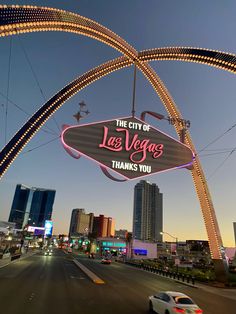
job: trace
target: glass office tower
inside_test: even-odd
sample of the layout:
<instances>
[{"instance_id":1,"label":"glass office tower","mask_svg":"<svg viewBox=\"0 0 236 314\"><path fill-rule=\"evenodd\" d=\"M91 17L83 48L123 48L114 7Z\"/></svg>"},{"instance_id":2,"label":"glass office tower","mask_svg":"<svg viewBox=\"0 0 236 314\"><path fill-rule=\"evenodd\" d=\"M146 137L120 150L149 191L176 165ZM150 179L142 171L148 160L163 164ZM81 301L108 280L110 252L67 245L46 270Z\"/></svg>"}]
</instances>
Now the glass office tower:
<instances>
[{"instance_id":1,"label":"glass office tower","mask_svg":"<svg viewBox=\"0 0 236 314\"><path fill-rule=\"evenodd\" d=\"M46 220L51 220L52 213L55 196L56 191L54 190L50 190L38 188L35 188L32 199L31 204L30 213L29 215L30 225L34 225L40 227L44 227L45 221Z\"/></svg>"},{"instance_id":2,"label":"glass office tower","mask_svg":"<svg viewBox=\"0 0 236 314\"><path fill-rule=\"evenodd\" d=\"M140 182L135 185L134 192L134 199L133 222L133 238L138 239L144 241L151 241L155 242L158 241L162 242L162 236L160 233L163 229L163 196L160 192L158 186L142 179Z\"/></svg>"},{"instance_id":3,"label":"glass office tower","mask_svg":"<svg viewBox=\"0 0 236 314\"><path fill-rule=\"evenodd\" d=\"M16 187L15 193L12 204L10 215L8 221L16 223L16 228L21 229L27 224L40 227L44 227L45 220L50 220L52 215L53 205L56 191L32 187L31 188L21 184L18 184Z\"/></svg>"},{"instance_id":4,"label":"glass office tower","mask_svg":"<svg viewBox=\"0 0 236 314\"><path fill-rule=\"evenodd\" d=\"M32 189L24 185L20 184L19 183L16 187L11 209L10 214L8 221L10 222L14 222L16 225L16 229L22 229L22 227L26 221L29 216L29 199L32 198Z\"/></svg>"}]
</instances>

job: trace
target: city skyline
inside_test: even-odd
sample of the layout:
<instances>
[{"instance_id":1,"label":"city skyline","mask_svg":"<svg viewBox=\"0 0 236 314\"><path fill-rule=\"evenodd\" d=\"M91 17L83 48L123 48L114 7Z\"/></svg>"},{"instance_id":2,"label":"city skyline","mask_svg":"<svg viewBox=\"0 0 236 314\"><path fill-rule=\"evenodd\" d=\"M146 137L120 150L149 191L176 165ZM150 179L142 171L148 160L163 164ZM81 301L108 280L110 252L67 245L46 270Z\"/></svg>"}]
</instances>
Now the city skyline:
<instances>
[{"instance_id":1,"label":"city skyline","mask_svg":"<svg viewBox=\"0 0 236 314\"><path fill-rule=\"evenodd\" d=\"M96 214L103 213L116 219L116 228L132 230L133 196L133 188L138 181L119 183L111 181L103 175L97 165L86 159L75 160L66 153L58 138L63 124L76 125L77 121L73 117L78 111L78 103L84 100L90 113L80 123L89 123L130 115L132 109L133 67L112 74L92 84L72 98L48 121L42 131L38 132L17 158L0 182L0 220L7 220L16 184L20 183L31 186L40 186L57 191L55 200L53 217L56 233L68 233L70 216L73 208L83 208ZM235 220L234 183L235 162L234 141L235 108L234 75L223 71L198 64L170 61L150 62L166 85L181 111L184 118L191 121L190 131L205 172L225 247L234 245L234 235L232 224ZM26 112L31 114L65 85L79 75L104 62L121 55L109 47L85 37L65 33L47 32L1 38L0 45L1 58L0 63L2 71L0 75L1 131L0 143L2 147L24 122L27 118ZM55 1L20 1L20 4L44 5L70 11L92 19L112 30L126 40L138 50L142 50L159 47L178 46L200 47L236 53L236 44L232 40L236 24L233 14L236 4L231 1L215 1L192 3L182 0L180 5L169 1L159 4L155 1L150 1L148 7L144 1L111 3L106 0L95 3L64 1ZM189 170L183 169L145 177L144 179L157 184L166 198L163 205L164 223L164 230L181 239L207 239L200 207ZM137 79L135 109L137 118L145 110L151 110L167 116L163 106L145 79L138 71ZM147 122L178 140L173 128L167 121L158 121L150 117ZM12 1L6 1L1 4L12 4ZM5 101L8 92L9 101Z\"/></svg>"}]
</instances>

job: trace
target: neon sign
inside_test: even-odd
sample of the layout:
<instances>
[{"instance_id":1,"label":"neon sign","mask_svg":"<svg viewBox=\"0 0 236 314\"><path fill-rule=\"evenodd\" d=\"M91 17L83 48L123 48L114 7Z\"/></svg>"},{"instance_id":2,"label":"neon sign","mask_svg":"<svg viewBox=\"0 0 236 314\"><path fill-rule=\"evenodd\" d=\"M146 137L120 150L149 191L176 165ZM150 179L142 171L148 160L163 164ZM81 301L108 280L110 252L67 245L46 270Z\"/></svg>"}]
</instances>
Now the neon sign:
<instances>
[{"instance_id":1,"label":"neon sign","mask_svg":"<svg viewBox=\"0 0 236 314\"><path fill-rule=\"evenodd\" d=\"M48 237L52 235L53 226L53 222L49 220L47 220L45 221L45 225L44 227L45 231L44 233L45 237Z\"/></svg>"},{"instance_id":2,"label":"neon sign","mask_svg":"<svg viewBox=\"0 0 236 314\"><path fill-rule=\"evenodd\" d=\"M128 179L135 179L143 176L176 168L187 167L193 163L194 155L190 148L177 140L167 135L143 121L135 117L128 117L126 118L118 119L84 125L69 126L64 129L62 133L62 141L64 146L69 149L81 154L118 173Z\"/></svg>"}]
</instances>

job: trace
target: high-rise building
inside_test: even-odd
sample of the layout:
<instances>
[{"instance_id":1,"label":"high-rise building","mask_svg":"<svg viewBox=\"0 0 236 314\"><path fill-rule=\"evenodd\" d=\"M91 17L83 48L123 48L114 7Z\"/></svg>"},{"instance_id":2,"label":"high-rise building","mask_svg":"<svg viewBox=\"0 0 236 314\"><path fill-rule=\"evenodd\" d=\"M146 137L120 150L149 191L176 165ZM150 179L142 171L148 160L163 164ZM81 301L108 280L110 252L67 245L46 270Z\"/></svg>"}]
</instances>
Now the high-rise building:
<instances>
[{"instance_id":1,"label":"high-rise building","mask_svg":"<svg viewBox=\"0 0 236 314\"><path fill-rule=\"evenodd\" d=\"M115 233L115 223L114 219L110 217L106 217L103 215L99 215L98 217L94 217L93 226L93 232L99 237L114 237Z\"/></svg>"},{"instance_id":2,"label":"high-rise building","mask_svg":"<svg viewBox=\"0 0 236 314\"><path fill-rule=\"evenodd\" d=\"M16 229L21 229L27 224L29 224L40 227L44 227L45 220L50 220L52 215L53 207L55 196L56 191L47 189L31 187L31 188L21 184L17 184L14 197L8 222L16 222Z\"/></svg>"},{"instance_id":3,"label":"high-rise building","mask_svg":"<svg viewBox=\"0 0 236 314\"><path fill-rule=\"evenodd\" d=\"M45 221L46 220L51 220L52 213L55 196L56 191L54 190L50 190L39 188L33 188L34 190L33 196L32 196L30 212L29 216L30 224L32 224L40 227L44 227Z\"/></svg>"},{"instance_id":4,"label":"high-rise building","mask_svg":"<svg viewBox=\"0 0 236 314\"><path fill-rule=\"evenodd\" d=\"M80 209L78 208L72 210L70 225L69 232L69 237L83 235L88 235L88 233L92 232L93 221L94 215L93 213L87 214L86 214L84 209Z\"/></svg>"},{"instance_id":5,"label":"high-rise building","mask_svg":"<svg viewBox=\"0 0 236 314\"><path fill-rule=\"evenodd\" d=\"M235 243L235 247L236 245L236 222L233 222L234 235Z\"/></svg>"},{"instance_id":6,"label":"high-rise building","mask_svg":"<svg viewBox=\"0 0 236 314\"><path fill-rule=\"evenodd\" d=\"M144 180L142 180L135 185L134 192L134 198L133 221L133 237L140 240L145 241L162 241L162 236L160 233L163 229L163 196L159 189L157 185Z\"/></svg>"},{"instance_id":7,"label":"high-rise building","mask_svg":"<svg viewBox=\"0 0 236 314\"><path fill-rule=\"evenodd\" d=\"M22 229L22 228L28 221L30 209L30 204L29 199L32 199L32 193L33 193L32 189L24 185L20 184L19 183L16 187L11 209L10 214L8 221L10 222L14 222L16 224L16 228L18 229Z\"/></svg>"}]
</instances>

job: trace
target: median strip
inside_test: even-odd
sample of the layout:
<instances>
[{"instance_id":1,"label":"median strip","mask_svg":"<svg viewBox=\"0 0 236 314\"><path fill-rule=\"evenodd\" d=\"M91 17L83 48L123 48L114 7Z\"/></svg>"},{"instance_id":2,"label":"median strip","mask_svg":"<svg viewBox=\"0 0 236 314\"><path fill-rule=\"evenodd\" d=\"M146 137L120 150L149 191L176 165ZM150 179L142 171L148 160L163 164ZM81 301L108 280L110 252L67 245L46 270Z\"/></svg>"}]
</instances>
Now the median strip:
<instances>
[{"instance_id":1,"label":"median strip","mask_svg":"<svg viewBox=\"0 0 236 314\"><path fill-rule=\"evenodd\" d=\"M105 282L95 274L82 264L75 259L73 259L73 262L88 276L94 283L99 284L105 284Z\"/></svg>"}]
</instances>

